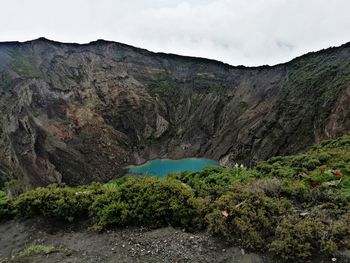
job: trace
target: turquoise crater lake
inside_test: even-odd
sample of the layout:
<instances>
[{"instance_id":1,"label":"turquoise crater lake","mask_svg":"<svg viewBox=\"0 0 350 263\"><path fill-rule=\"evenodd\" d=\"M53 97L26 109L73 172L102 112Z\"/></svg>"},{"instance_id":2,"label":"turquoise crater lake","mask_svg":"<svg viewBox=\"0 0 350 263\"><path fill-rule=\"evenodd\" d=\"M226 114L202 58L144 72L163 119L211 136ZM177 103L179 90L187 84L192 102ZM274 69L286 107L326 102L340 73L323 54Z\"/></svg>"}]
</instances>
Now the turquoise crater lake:
<instances>
[{"instance_id":1,"label":"turquoise crater lake","mask_svg":"<svg viewBox=\"0 0 350 263\"><path fill-rule=\"evenodd\" d=\"M153 175L159 177L163 177L170 173L180 173L186 171L192 172L196 172L201 170L206 167L211 166L219 166L219 162L210 159L202 158L187 158L183 159L176 160L164 159L159 159L151 160L142 165L136 166L129 166L129 173L133 174L137 174L146 175L144 174Z\"/></svg>"}]
</instances>

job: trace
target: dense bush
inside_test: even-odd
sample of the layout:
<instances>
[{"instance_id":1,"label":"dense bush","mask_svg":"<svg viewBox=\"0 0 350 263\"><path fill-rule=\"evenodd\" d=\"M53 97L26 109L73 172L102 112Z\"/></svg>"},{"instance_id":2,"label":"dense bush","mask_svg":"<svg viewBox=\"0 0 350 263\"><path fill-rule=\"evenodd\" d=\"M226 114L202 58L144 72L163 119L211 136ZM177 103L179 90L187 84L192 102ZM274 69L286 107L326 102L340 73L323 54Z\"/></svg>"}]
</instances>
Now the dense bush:
<instances>
[{"instance_id":1,"label":"dense bush","mask_svg":"<svg viewBox=\"0 0 350 263\"><path fill-rule=\"evenodd\" d=\"M112 225L146 225L152 227L157 227L169 225L187 227L191 227L196 217L196 213L194 195L192 189L178 181L172 180L160 180L150 177L139 179L132 179L123 184L118 188L106 191L95 199L90 209L90 215L97 219L96 228L101 229L104 227Z\"/></svg>"},{"instance_id":2,"label":"dense bush","mask_svg":"<svg viewBox=\"0 0 350 263\"><path fill-rule=\"evenodd\" d=\"M214 234L225 237L227 240L238 243L239 241L246 247L253 249L260 249L264 248L267 239L273 236L275 227L280 217L285 214L291 209L291 205L289 201L285 199L274 199L265 195L263 191L250 190L248 186L234 185L230 192L220 197L214 204L214 209L206 215L209 231Z\"/></svg>"},{"instance_id":3,"label":"dense bush","mask_svg":"<svg viewBox=\"0 0 350 263\"><path fill-rule=\"evenodd\" d=\"M316 218L303 218L299 216L292 216L292 217L284 219L277 225L275 232L275 239L269 246L270 251L280 256L285 259L297 259L302 260L309 259L312 255L323 254L327 256L334 256L338 249L338 245L342 246L346 246L349 241L349 221L342 220L328 225Z\"/></svg>"},{"instance_id":4,"label":"dense bush","mask_svg":"<svg viewBox=\"0 0 350 263\"><path fill-rule=\"evenodd\" d=\"M209 195L215 197L217 197L225 193L228 189L230 185L237 182L242 183L247 182L254 178L258 178L259 174L254 170L243 168L233 168L215 167L211 167L202 170L202 171L195 173L184 172L180 174L170 175L171 178L174 178L190 186L195 192L196 196L201 196L201 197Z\"/></svg>"},{"instance_id":5,"label":"dense bush","mask_svg":"<svg viewBox=\"0 0 350 263\"><path fill-rule=\"evenodd\" d=\"M7 199L6 194L4 191L0 191L0 204L4 203L4 201L5 203Z\"/></svg>"},{"instance_id":6,"label":"dense bush","mask_svg":"<svg viewBox=\"0 0 350 263\"><path fill-rule=\"evenodd\" d=\"M14 209L14 214L18 217L29 217L37 215L40 215L48 217L68 220L72 221L77 217L82 217L88 214L89 207L96 195L100 192L99 185L93 185L87 188L59 187L55 185L44 188L38 188L32 191L28 191L12 201L12 205Z\"/></svg>"},{"instance_id":7,"label":"dense bush","mask_svg":"<svg viewBox=\"0 0 350 263\"><path fill-rule=\"evenodd\" d=\"M0 191L0 219L2 219L11 218L12 216L13 210L10 205L10 203L6 196L6 193L2 191Z\"/></svg>"}]
</instances>

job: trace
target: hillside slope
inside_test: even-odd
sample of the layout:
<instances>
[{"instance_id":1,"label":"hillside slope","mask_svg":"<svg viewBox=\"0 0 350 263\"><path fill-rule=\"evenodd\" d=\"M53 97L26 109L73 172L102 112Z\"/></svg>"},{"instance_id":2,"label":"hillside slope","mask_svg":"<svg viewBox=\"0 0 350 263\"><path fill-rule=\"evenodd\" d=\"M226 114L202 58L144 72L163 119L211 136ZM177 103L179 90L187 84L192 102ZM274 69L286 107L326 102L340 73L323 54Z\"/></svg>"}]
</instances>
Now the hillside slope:
<instances>
[{"instance_id":1,"label":"hillside slope","mask_svg":"<svg viewBox=\"0 0 350 263\"><path fill-rule=\"evenodd\" d=\"M227 165L237 162L249 165L272 156L296 153L323 139L336 137L350 130L350 44L305 55L285 64L252 68L236 67L210 60L155 53L114 42L98 41L83 45L60 43L42 39L21 43L16 42L0 43L0 175L1 181L17 178L33 186L44 185L55 182L77 184L108 180L122 174L124 166L131 163L140 163L150 158L200 156L216 159Z\"/></svg>"},{"instance_id":2,"label":"hillside slope","mask_svg":"<svg viewBox=\"0 0 350 263\"><path fill-rule=\"evenodd\" d=\"M210 167L195 173L172 174L162 179L149 176L130 176L117 179L105 184L97 183L75 187L57 184L28 191L10 199L0 190L0 240L4 247L0 252L0 262L31 262L49 255L52 262L72 262L68 255L73 255L73 263L89 260L107 262L123 261L114 258L114 251L128 263L133 256L135 262L161 262L165 261L192 262L252 262L297 262L350 262L350 136L343 136L335 140L329 140L312 147L309 151L292 156L276 157L260 162L253 168L236 167L232 168ZM248 252L256 251L260 254L242 256L238 247ZM9 184L5 190L9 192L14 189ZM163 229L170 226L178 230ZM89 254L90 247L94 252Z\"/></svg>"}]
</instances>

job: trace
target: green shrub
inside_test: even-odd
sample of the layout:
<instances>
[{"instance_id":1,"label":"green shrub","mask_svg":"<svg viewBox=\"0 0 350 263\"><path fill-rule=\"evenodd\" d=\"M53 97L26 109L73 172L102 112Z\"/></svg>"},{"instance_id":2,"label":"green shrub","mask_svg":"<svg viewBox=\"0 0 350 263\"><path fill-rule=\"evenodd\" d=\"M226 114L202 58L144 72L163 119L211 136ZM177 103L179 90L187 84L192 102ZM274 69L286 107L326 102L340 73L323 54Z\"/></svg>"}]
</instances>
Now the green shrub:
<instances>
[{"instance_id":1,"label":"green shrub","mask_svg":"<svg viewBox=\"0 0 350 263\"><path fill-rule=\"evenodd\" d=\"M209 195L215 198L225 193L233 183L245 183L254 178L259 177L259 174L254 170L243 168L235 168L213 167L209 167L211 168L206 168L199 172L193 173L184 172L184 173L173 175L174 178L190 186L195 192L196 196L205 197L203 196Z\"/></svg>"},{"instance_id":2,"label":"green shrub","mask_svg":"<svg viewBox=\"0 0 350 263\"><path fill-rule=\"evenodd\" d=\"M302 167L306 168L309 171L311 171L315 169L319 166L321 165L321 163L318 159L314 158L306 160L302 163Z\"/></svg>"},{"instance_id":3,"label":"green shrub","mask_svg":"<svg viewBox=\"0 0 350 263\"><path fill-rule=\"evenodd\" d=\"M320 185L326 182L337 180L339 179L330 171L329 170L325 171L316 170L311 173L310 174L304 181L310 184L313 184Z\"/></svg>"},{"instance_id":4,"label":"green shrub","mask_svg":"<svg viewBox=\"0 0 350 263\"><path fill-rule=\"evenodd\" d=\"M325 152L321 152L317 154L317 159L322 163L320 164L324 164L331 159L331 155Z\"/></svg>"},{"instance_id":5,"label":"green shrub","mask_svg":"<svg viewBox=\"0 0 350 263\"><path fill-rule=\"evenodd\" d=\"M161 74L149 85L150 95L153 97L169 97L175 95L178 89L177 89L175 80L169 75L167 74Z\"/></svg>"},{"instance_id":6,"label":"green shrub","mask_svg":"<svg viewBox=\"0 0 350 263\"><path fill-rule=\"evenodd\" d=\"M10 202L7 200L0 203L0 220L4 219L8 219L13 217L14 210L13 209Z\"/></svg>"},{"instance_id":7,"label":"green shrub","mask_svg":"<svg viewBox=\"0 0 350 263\"><path fill-rule=\"evenodd\" d=\"M18 180L12 180L5 183L5 190L10 198L12 198L18 196L26 191L26 187L22 181Z\"/></svg>"},{"instance_id":8,"label":"green shrub","mask_svg":"<svg viewBox=\"0 0 350 263\"><path fill-rule=\"evenodd\" d=\"M130 180L123 184L118 189L107 191L96 198L90 209L90 215L97 219L95 229L101 229L108 226L115 225L144 225L152 227L157 227L169 225L177 226L190 227L196 214L194 195L192 189L178 181L170 179L161 180L151 177L146 178Z\"/></svg>"},{"instance_id":9,"label":"green shrub","mask_svg":"<svg viewBox=\"0 0 350 263\"><path fill-rule=\"evenodd\" d=\"M332 236L329 236L329 232L326 225L317 219L301 218L296 216L291 218L283 219L277 226L275 233L275 239L269 246L270 251L286 260L292 259L303 260L309 259L312 255L316 255L321 252L326 255L334 255L338 249L336 243L332 240Z\"/></svg>"},{"instance_id":10,"label":"green shrub","mask_svg":"<svg viewBox=\"0 0 350 263\"><path fill-rule=\"evenodd\" d=\"M259 172L266 175L267 175L268 173L269 175L273 168L272 165L267 162L263 161L259 162L256 166L255 169Z\"/></svg>"},{"instance_id":11,"label":"green shrub","mask_svg":"<svg viewBox=\"0 0 350 263\"><path fill-rule=\"evenodd\" d=\"M334 140L329 140L325 141L320 144L316 145L313 146L313 149L333 149L346 148L350 147L350 135L343 135L343 136L338 138Z\"/></svg>"},{"instance_id":12,"label":"green shrub","mask_svg":"<svg viewBox=\"0 0 350 263\"><path fill-rule=\"evenodd\" d=\"M342 194L346 195L344 196L349 196L350 198L350 176L349 176L345 178L344 178L341 183L341 190Z\"/></svg>"},{"instance_id":13,"label":"green shrub","mask_svg":"<svg viewBox=\"0 0 350 263\"><path fill-rule=\"evenodd\" d=\"M43 216L61 219L72 221L76 217L84 216L88 214L88 209L96 193L89 189L80 188L58 187L54 185L45 188L39 188L35 190L26 192L17 198L12 202L16 216L21 217L31 217L37 215L43 215Z\"/></svg>"},{"instance_id":14,"label":"green shrub","mask_svg":"<svg viewBox=\"0 0 350 263\"><path fill-rule=\"evenodd\" d=\"M291 177L295 176L298 172L298 170L293 168L293 167L286 165L284 161L281 161L282 156L277 158L272 158L267 162L259 162L255 168L258 172L263 173L261 174L277 177Z\"/></svg>"},{"instance_id":15,"label":"green shrub","mask_svg":"<svg viewBox=\"0 0 350 263\"><path fill-rule=\"evenodd\" d=\"M225 89L226 88L224 83L215 78L209 74L197 74L193 79L193 88L198 92L209 92L222 93ZM239 109L244 110L245 109L247 105L245 102L241 101L239 104Z\"/></svg>"},{"instance_id":16,"label":"green shrub","mask_svg":"<svg viewBox=\"0 0 350 263\"><path fill-rule=\"evenodd\" d=\"M261 191L253 191L248 188L241 185L234 185L230 192L220 197L215 203L213 211L206 216L209 231L213 234L221 236L232 242L238 242L241 240L243 245L248 248L260 249L264 248L265 244L264 240L273 235L274 229L278 221L279 217L285 214L290 209L291 205L286 199L275 199L268 197Z\"/></svg>"},{"instance_id":17,"label":"green shrub","mask_svg":"<svg viewBox=\"0 0 350 263\"><path fill-rule=\"evenodd\" d=\"M0 191L0 204L2 204L6 202L7 200L6 193L4 191Z\"/></svg>"},{"instance_id":18,"label":"green shrub","mask_svg":"<svg viewBox=\"0 0 350 263\"><path fill-rule=\"evenodd\" d=\"M267 162L270 164L272 164L278 162L282 162L284 161L286 157L278 156L273 156L275 157L271 157Z\"/></svg>"},{"instance_id":19,"label":"green shrub","mask_svg":"<svg viewBox=\"0 0 350 263\"><path fill-rule=\"evenodd\" d=\"M40 69L35 66L31 58L23 55L16 51L12 53L13 58L13 62L12 67L16 72L25 77L31 77L36 78L43 77L43 74L40 70Z\"/></svg>"},{"instance_id":20,"label":"green shrub","mask_svg":"<svg viewBox=\"0 0 350 263\"><path fill-rule=\"evenodd\" d=\"M251 182L248 186L252 189L258 189L263 191L268 197L279 198L283 197L288 199L294 202L302 203L310 199L309 195L311 190L309 186L302 181L292 179L288 178L278 178L272 177L274 178L265 178Z\"/></svg>"},{"instance_id":21,"label":"green shrub","mask_svg":"<svg viewBox=\"0 0 350 263\"><path fill-rule=\"evenodd\" d=\"M123 176L123 177L111 180L110 182L104 185L104 187L118 188L121 185L129 181L130 180L135 180L139 177L131 176Z\"/></svg>"}]
</instances>

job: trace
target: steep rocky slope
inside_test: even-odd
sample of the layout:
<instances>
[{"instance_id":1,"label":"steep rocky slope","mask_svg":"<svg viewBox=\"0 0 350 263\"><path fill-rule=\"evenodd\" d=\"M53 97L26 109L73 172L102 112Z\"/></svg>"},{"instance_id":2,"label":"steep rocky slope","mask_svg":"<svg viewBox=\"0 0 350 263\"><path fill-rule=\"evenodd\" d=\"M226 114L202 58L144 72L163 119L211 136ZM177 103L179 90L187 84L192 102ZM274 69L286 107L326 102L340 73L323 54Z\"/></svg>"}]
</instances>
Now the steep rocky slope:
<instances>
[{"instance_id":1,"label":"steep rocky slope","mask_svg":"<svg viewBox=\"0 0 350 263\"><path fill-rule=\"evenodd\" d=\"M189 156L203 156L219 160L227 164L237 162L249 165L272 156L295 153L320 140L335 137L350 131L350 44L305 55L285 64L252 68L236 67L210 60L155 53L114 42L98 41L83 45L59 43L43 39L22 43L14 42L0 43L0 181L18 178L33 186L59 182L75 184L109 180L122 174L124 165L142 162L150 158L163 157L179 158Z\"/></svg>"}]
</instances>

